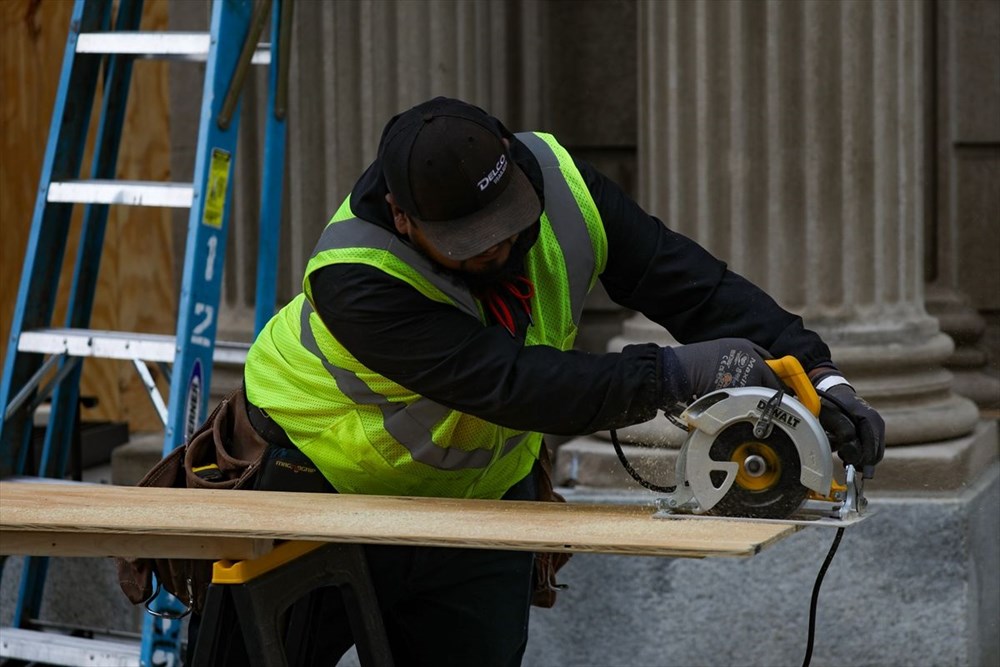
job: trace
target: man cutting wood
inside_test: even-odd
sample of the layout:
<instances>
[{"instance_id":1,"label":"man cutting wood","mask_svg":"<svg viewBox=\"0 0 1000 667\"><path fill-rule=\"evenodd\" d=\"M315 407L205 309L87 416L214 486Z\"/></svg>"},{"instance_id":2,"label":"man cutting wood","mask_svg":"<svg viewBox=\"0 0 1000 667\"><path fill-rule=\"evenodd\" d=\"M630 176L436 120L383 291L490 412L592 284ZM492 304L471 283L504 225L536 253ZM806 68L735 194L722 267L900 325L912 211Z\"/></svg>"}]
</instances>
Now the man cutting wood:
<instances>
[{"instance_id":1,"label":"man cutting wood","mask_svg":"<svg viewBox=\"0 0 1000 667\"><path fill-rule=\"evenodd\" d=\"M302 293L275 315L251 348L244 373L248 420L269 444L257 489L492 499L553 500L542 434L577 435L636 424L721 387L779 386L763 359L790 354L800 360L813 382L838 398L842 409L825 406L821 419L844 461L869 469L881 459L884 446L883 419L860 399L831 362L829 347L798 318L693 242L648 214L594 167L572 157L550 134L512 133L485 111L458 100L435 98L396 116L385 126L376 157L324 230L307 265ZM523 552L370 546L365 549L396 664L518 666L525 651L530 603L551 604L552 563ZM572 350L586 298L599 280L611 299L666 328L683 346L631 345L616 353L594 354ZM338 593L315 593L310 646L295 648L301 664L333 664L353 644Z\"/></svg>"}]
</instances>

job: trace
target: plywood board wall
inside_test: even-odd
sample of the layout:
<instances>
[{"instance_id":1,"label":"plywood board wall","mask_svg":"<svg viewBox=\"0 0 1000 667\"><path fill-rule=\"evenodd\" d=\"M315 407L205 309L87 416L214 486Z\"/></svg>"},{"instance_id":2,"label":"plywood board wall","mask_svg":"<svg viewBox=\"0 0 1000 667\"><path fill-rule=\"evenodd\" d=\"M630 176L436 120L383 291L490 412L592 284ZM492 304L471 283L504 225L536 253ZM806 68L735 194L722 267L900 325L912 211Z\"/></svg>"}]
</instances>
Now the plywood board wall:
<instances>
[{"instance_id":1,"label":"plywood board wall","mask_svg":"<svg viewBox=\"0 0 1000 667\"><path fill-rule=\"evenodd\" d=\"M58 82L73 5L72 1L4 0L0 4L0 54L2 73L0 101L3 111L2 153L0 157L0 297L0 359L6 356L9 332ZM176 303L170 211L165 209L113 208L109 220L92 323L92 328L169 333L174 329ZM141 61L134 66L130 99L118 167L119 179L170 180L168 80L167 64ZM128 421L133 431L158 430L161 425L130 363L90 360L85 363L82 393L99 398L99 407L84 412L84 418ZM64 261L54 323L63 324L81 216L76 212ZM146 0L142 28L146 30L166 30L168 0ZM90 161L88 148L83 175L88 174Z\"/></svg>"}]
</instances>

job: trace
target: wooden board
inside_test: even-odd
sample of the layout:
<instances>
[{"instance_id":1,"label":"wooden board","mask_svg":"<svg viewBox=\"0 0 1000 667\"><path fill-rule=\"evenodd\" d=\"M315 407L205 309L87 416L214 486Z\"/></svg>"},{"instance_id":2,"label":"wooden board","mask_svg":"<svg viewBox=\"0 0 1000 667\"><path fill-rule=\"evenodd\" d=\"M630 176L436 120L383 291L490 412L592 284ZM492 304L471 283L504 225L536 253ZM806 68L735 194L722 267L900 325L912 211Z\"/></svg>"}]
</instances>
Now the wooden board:
<instances>
[{"instance_id":1,"label":"wooden board","mask_svg":"<svg viewBox=\"0 0 1000 667\"><path fill-rule=\"evenodd\" d=\"M0 481L0 554L168 556L173 540L180 544L196 538L202 558L244 558L246 552L259 553L261 539L289 539L313 541L622 554L681 557L750 556L796 530L794 526L721 520L654 520L651 506L601 505L323 494L143 488L96 485Z\"/></svg>"},{"instance_id":2,"label":"wooden board","mask_svg":"<svg viewBox=\"0 0 1000 667\"><path fill-rule=\"evenodd\" d=\"M108 533L91 533L78 529L70 532L0 530L0 555L38 555L72 557L99 557L106 556L207 559L212 560L225 559L234 560L255 559L272 552L274 544L273 539L262 539L205 535L187 536L181 540L175 535Z\"/></svg>"}]
</instances>

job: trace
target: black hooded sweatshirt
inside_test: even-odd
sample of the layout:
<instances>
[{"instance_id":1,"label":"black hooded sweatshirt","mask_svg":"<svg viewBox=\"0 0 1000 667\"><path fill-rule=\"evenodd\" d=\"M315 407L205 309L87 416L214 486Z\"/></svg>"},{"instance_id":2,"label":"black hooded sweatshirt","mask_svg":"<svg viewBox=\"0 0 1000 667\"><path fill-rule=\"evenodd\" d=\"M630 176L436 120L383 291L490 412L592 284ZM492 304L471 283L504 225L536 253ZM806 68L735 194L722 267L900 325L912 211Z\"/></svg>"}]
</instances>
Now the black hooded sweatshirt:
<instances>
[{"instance_id":1,"label":"black hooded sweatshirt","mask_svg":"<svg viewBox=\"0 0 1000 667\"><path fill-rule=\"evenodd\" d=\"M496 321L487 325L449 305L430 300L406 283L375 268L358 264L337 264L320 269L309 276L317 312L330 331L363 365L416 393L454 409L506 427L562 435L580 435L646 421L677 398L664 395L677 382L662 377L660 347L651 343L626 346L621 352L598 354L523 344L529 316L516 301L508 308L515 317L514 335ZM733 336L749 339L778 357L790 354L799 359L807 371L819 365L830 365L830 351L823 341L758 287L736 274L692 240L670 230L659 220L645 212L613 182L582 160L574 160L601 215L607 238L607 265L600 279L610 299L666 328L681 344ZM396 233L380 163L377 159L358 180L351 193L351 207L357 217ZM511 141L511 156L528 177L544 205L541 169L531 152L494 118L500 132ZM537 293L554 287L538 284Z\"/></svg>"}]
</instances>

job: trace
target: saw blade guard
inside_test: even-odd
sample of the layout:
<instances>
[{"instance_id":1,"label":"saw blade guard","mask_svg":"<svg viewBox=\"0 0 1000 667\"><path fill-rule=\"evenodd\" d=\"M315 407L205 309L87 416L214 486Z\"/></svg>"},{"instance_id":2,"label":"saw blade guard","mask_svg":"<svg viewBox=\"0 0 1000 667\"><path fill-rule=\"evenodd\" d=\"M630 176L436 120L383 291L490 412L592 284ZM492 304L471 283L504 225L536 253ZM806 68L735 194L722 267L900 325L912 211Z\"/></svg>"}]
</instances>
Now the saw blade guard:
<instances>
[{"instance_id":1,"label":"saw blade guard","mask_svg":"<svg viewBox=\"0 0 1000 667\"><path fill-rule=\"evenodd\" d=\"M748 422L756 426L769 402L774 400L776 391L763 387L718 390L706 395L689 406L679 417L689 426L690 432L679 454L676 470L677 487L668 504L672 507L685 507L697 513L709 510L728 492L736 477L739 466L731 461L717 461L710 458L710 450L718 435L727 428L739 422ZM772 412L771 427L781 429L793 443L800 459L800 481L803 486L822 495L829 495L833 480L833 460L829 442L817 418L801 402L784 393L779 404ZM712 472L724 473L725 478L721 484L713 483Z\"/></svg>"}]
</instances>

